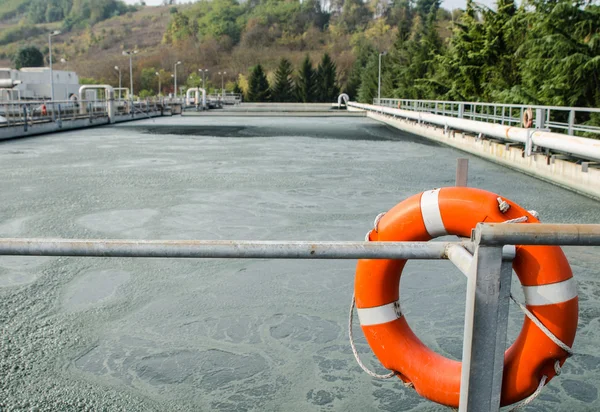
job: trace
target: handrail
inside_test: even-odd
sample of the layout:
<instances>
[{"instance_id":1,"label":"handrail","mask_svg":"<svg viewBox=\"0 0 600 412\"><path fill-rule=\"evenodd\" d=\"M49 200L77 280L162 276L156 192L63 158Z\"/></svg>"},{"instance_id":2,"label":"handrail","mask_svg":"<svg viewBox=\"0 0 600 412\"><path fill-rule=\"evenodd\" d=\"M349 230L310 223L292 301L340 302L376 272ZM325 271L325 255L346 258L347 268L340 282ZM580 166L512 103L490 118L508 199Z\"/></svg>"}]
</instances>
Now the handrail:
<instances>
[{"instance_id":1,"label":"handrail","mask_svg":"<svg viewBox=\"0 0 600 412\"><path fill-rule=\"evenodd\" d=\"M554 132L576 135L597 134L600 138L600 125L586 124L591 118L592 114L600 114L600 108L591 108L535 105L474 102L467 102L405 99L375 98L374 104L382 106L427 113L440 114L446 116L476 120L481 120L491 123L520 126L526 110L532 110L535 122L532 126L538 129L549 129Z\"/></svg>"},{"instance_id":2,"label":"handrail","mask_svg":"<svg viewBox=\"0 0 600 412\"><path fill-rule=\"evenodd\" d=\"M382 114L437 125L447 130L460 130L498 139L525 144L529 152L534 145L577 157L596 161L600 161L600 140L586 138L537 129L529 129L508 125L496 124L484 121L454 117L422 111L416 111L350 102L349 106Z\"/></svg>"}]
</instances>

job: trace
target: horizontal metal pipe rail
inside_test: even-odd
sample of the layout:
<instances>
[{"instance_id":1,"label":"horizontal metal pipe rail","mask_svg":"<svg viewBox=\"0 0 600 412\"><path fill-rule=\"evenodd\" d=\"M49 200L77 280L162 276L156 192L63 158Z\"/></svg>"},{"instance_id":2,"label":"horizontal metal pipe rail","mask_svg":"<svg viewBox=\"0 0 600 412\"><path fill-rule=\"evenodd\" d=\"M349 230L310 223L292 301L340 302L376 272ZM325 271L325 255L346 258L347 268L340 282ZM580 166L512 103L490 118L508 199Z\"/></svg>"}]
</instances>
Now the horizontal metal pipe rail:
<instances>
[{"instance_id":1,"label":"horizontal metal pipe rail","mask_svg":"<svg viewBox=\"0 0 600 412\"><path fill-rule=\"evenodd\" d=\"M518 245L522 244L529 245L556 245L589 246L600 245L600 225L592 224L484 224L480 223L474 231L475 241L482 245L507 245L505 244Z\"/></svg>"},{"instance_id":2,"label":"horizontal metal pipe rail","mask_svg":"<svg viewBox=\"0 0 600 412\"><path fill-rule=\"evenodd\" d=\"M297 241L222 241L170 240L102 240L52 239L0 239L0 255L122 257L191 258L255 258L288 259L449 259L468 277L467 286L459 411L495 412L499 409L502 387L502 374L508 322L508 308L512 271L512 260L515 255L515 248L510 244L551 245L566 244L571 245L600 246L600 225L561 224L478 224L473 231L470 241L448 242L319 242Z\"/></svg>"},{"instance_id":3,"label":"horizontal metal pipe rail","mask_svg":"<svg viewBox=\"0 0 600 412\"><path fill-rule=\"evenodd\" d=\"M391 116L437 125L448 129L464 131L507 141L516 142L526 145L530 144L549 149L562 153L572 155L576 157L600 162L600 140L585 138L540 130L523 128L452 117L425 112L407 110L350 102L348 106Z\"/></svg>"},{"instance_id":4,"label":"horizontal metal pipe rail","mask_svg":"<svg viewBox=\"0 0 600 412\"><path fill-rule=\"evenodd\" d=\"M0 255L60 256L116 257L181 258L234 258L287 259L442 259L446 257L446 250L452 242L321 242L295 241L240 241L164 240L102 240L58 239L0 239Z\"/></svg>"}]
</instances>

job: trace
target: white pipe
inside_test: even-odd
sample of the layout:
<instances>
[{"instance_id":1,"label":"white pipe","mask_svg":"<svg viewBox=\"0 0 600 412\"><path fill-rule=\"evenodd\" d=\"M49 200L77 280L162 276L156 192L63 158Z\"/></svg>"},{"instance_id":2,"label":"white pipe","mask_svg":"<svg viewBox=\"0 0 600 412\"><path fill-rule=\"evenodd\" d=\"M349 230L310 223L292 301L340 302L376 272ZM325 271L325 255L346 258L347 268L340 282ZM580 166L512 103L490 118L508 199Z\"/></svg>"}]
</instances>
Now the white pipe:
<instances>
[{"instance_id":1,"label":"white pipe","mask_svg":"<svg viewBox=\"0 0 600 412\"><path fill-rule=\"evenodd\" d=\"M457 130L465 131L505 140L527 144L528 134L531 134L532 143L537 146L551 149L560 152L573 155L585 159L600 161L600 140L579 137L563 134L509 126L432 114L433 113L411 111L380 106L350 102L350 106L362 109L429 123Z\"/></svg>"},{"instance_id":2,"label":"white pipe","mask_svg":"<svg viewBox=\"0 0 600 412\"><path fill-rule=\"evenodd\" d=\"M0 88L12 88L22 83L21 82L20 80L4 79L0 79Z\"/></svg>"},{"instance_id":3,"label":"white pipe","mask_svg":"<svg viewBox=\"0 0 600 412\"><path fill-rule=\"evenodd\" d=\"M202 108L206 107L206 93L205 89L197 87L195 88L191 88L187 90L186 95L186 105L191 105L191 93L195 93L195 99L194 103L195 105L199 105L200 97L200 91L202 94Z\"/></svg>"},{"instance_id":4,"label":"white pipe","mask_svg":"<svg viewBox=\"0 0 600 412\"><path fill-rule=\"evenodd\" d=\"M87 90L105 90L106 97L107 103L107 111L110 123L114 123L115 119L114 104L114 88L109 85L82 85L79 90L79 94L81 102L80 107L80 113L85 114L87 108L83 98L83 93Z\"/></svg>"},{"instance_id":5,"label":"white pipe","mask_svg":"<svg viewBox=\"0 0 600 412\"><path fill-rule=\"evenodd\" d=\"M121 93L123 90L125 95L124 98L125 100L129 100L130 90L129 88L119 87L118 88L114 88L114 92L117 93L118 93L119 97L121 97Z\"/></svg>"},{"instance_id":6,"label":"white pipe","mask_svg":"<svg viewBox=\"0 0 600 412\"><path fill-rule=\"evenodd\" d=\"M338 96L338 108L341 108L342 102L342 100L344 104L347 105L349 101L349 97L348 94L344 93L343 93Z\"/></svg>"}]
</instances>

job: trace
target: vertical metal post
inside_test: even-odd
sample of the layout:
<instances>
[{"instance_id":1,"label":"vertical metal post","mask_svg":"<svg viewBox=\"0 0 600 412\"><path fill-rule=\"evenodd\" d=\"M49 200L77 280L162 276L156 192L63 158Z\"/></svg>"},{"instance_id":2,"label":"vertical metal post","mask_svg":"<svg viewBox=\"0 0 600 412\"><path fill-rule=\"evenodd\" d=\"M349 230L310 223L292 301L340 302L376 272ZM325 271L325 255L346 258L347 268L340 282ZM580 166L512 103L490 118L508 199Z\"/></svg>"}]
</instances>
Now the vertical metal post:
<instances>
[{"instance_id":1,"label":"vertical metal post","mask_svg":"<svg viewBox=\"0 0 600 412\"><path fill-rule=\"evenodd\" d=\"M544 118L545 116L544 109L538 108L536 109L535 124L535 128L538 129L543 129L544 127Z\"/></svg>"},{"instance_id":2,"label":"vertical metal post","mask_svg":"<svg viewBox=\"0 0 600 412\"><path fill-rule=\"evenodd\" d=\"M23 105L23 113L24 123L23 121L24 127L24 132L27 132L28 128L27 117L27 106L25 105Z\"/></svg>"},{"instance_id":3,"label":"vertical metal post","mask_svg":"<svg viewBox=\"0 0 600 412\"><path fill-rule=\"evenodd\" d=\"M514 248L509 246L506 261L503 257L503 248L499 246L485 246L477 245L467 284L466 306L460 394L459 412L498 412L500 405L504 355L506 347L506 333L508 321L508 309L512 270L511 260L514 256Z\"/></svg>"},{"instance_id":4,"label":"vertical metal post","mask_svg":"<svg viewBox=\"0 0 600 412\"><path fill-rule=\"evenodd\" d=\"M49 33L48 37L49 43L49 66L50 70L51 86L51 99L53 102L54 98L54 93L53 72L52 51L52 37L53 33Z\"/></svg>"},{"instance_id":5,"label":"vertical metal post","mask_svg":"<svg viewBox=\"0 0 600 412\"><path fill-rule=\"evenodd\" d=\"M133 80L132 61L132 53L131 51L129 55L130 65L130 100L133 101L134 90L133 87Z\"/></svg>"},{"instance_id":6,"label":"vertical metal post","mask_svg":"<svg viewBox=\"0 0 600 412\"><path fill-rule=\"evenodd\" d=\"M464 116L464 112L465 106L464 108L464 103L459 103L458 106L458 116L459 118L463 118Z\"/></svg>"},{"instance_id":7,"label":"vertical metal post","mask_svg":"<svg viewBox=\"0 0 600 412\"><path fill-rule=\"evenodd\" d=\"M469 160L466 158L457 158L456 179L456 187L464 187L468 186L468 164Z\"/></svg>"},{"instance_id":8,"label":"vertical metal post","mask_svg":"<svg viewBox=\"0 0 600 412\"><path fill-rule=\"evenodd\" d=\"M568 125L568 133L569 135L573 135L573 130L575 119L575 112L576 111L572 110L569 112Z\"/></svg>"},{"instance_id":9,"label":"vertical metal post","mask_svg":"<svg viewBox=\"0 0 600 412\"><path fill-rule=\"evenodd\" d=\"M526 154L527 156L531 156L533 149L532 135L533 131L532 129L527 129L527 138L525 148Z\"/></svg>"}]
</instances>

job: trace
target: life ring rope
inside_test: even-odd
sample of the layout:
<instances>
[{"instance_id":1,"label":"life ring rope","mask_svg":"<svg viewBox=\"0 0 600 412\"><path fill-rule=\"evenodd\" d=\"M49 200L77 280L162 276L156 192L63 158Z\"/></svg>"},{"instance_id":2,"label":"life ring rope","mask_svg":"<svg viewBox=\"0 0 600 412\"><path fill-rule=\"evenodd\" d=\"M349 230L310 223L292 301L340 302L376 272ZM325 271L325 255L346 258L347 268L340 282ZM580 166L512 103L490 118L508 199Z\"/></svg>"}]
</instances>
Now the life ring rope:
<instances>
[{"instance_id":1,"label":"life ring rope","mask_svg":"<svg viewBox=\"0 0 600 412\"><path fill-rule=\"evenodd\" d=\"M574 354L572 349L560 339L531 311L524 304L531 306L533 311L537 311L537 307L561 304L574 301L576 306L577 290L575 280L571 277L559 279L553 283L522 283L525 296L525 304L518 302L511 293L510 298L521 310L530 321L551 341L566 354L547 359L550 370L546 370L533 391L526 398L514 399L519 403L513 406L512 411L518 410L532 402L540 394L542 389L551 378L560 374L561 370L561 362ZM378 328L386 324L402 322L403 315L400 309L399 295L390 299L385 298L378 304L372 302L368 303L364 302L365 295L361 304L357 306L354 293L353 295L349 318L349 335L351 347L356 360L360 367L371 376L380 379L388 379L394 376L400 377L403 381L405 386L414 388L421 394L420 390L413 385L410 379L394 367L390 367L391 372L383 375L370 371L361 361L355 347L352 329L354 307L356 306L361 325L366 334L366 329L373 327ZM442 219L439 196L440 189L422 192L419 199L411 203L407 202L409 208L415 207L419 209L425 231L431 238L445 235L457 230L452 228L447 230ZM525 210L517 206L516 212L511 212L512 216L518 216L498 223L523 223L532 218L537 222L538 212ZM389 233L382 239L378 226L385 213L380 213L374 221L374 229L368 232L365 241L376 240L390 240ZM497 196L497 205L499 213L506 214L511 208L511 203ZM388 219L384 227L384 234L390 230L390 225L392 221ZM377 355L384 367L390 362L383 360ZM562 336L568 340L573 338L563 332ZM395 220L398 215L395 211L391 219ZM555 375L549 373L553 366ZM518 215L519 211L523 212L522 216ZM444 201L448 202L448 194ZM384 292L384 296L391 296Z\"/></svg>"}]
</instances>

